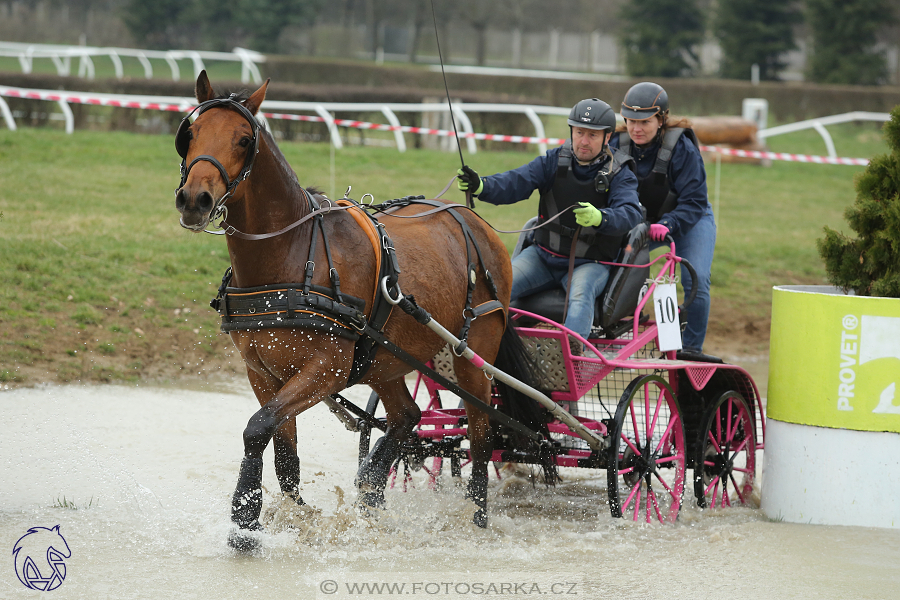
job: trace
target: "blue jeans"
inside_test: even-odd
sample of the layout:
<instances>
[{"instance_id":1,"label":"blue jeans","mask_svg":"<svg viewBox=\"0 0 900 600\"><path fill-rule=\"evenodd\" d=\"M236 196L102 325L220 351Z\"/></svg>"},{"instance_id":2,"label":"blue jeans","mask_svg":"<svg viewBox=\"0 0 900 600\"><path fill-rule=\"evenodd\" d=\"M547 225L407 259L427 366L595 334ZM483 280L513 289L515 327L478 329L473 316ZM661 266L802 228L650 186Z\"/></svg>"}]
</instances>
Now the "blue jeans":
<instances>
[{"instance_id":1,"label":"blue jeans","mask_svg":"<svg viewBox=\"0 0 900 600\"><path fill-rule=\"evenodd\" d=\"M705 338L708 322L710 306L710 277L716 237L716 226L711 207L708 206L705 214L692 228L673 237L675 242L676 255L686 259L693 266L699 278L697 296L686 310L687 322L683 337L683 348L688 351L701 352ZM686 292L691 289L692 283L691 277L687 269L681 269L682 284ZM651 250L666 245L661 243L652 243Z\"/></svg>"},{"instance_id":2,"label":"blue jeans","mask_svg":"<svg viewBox=\"0 0 900 600\"><path fill-rule=\"evenodd\" d=\"M568 282L568 259L554 256L540 250L538 246L532 244L512 259L513 277L511 299L513 300L555 287L566 289ZM566 317L565 326L585 338L589 336L593 322L596 298L604 291L609 275L610 267L592 261L578 260L573 272Z\"/></svg>"}]
</instances>

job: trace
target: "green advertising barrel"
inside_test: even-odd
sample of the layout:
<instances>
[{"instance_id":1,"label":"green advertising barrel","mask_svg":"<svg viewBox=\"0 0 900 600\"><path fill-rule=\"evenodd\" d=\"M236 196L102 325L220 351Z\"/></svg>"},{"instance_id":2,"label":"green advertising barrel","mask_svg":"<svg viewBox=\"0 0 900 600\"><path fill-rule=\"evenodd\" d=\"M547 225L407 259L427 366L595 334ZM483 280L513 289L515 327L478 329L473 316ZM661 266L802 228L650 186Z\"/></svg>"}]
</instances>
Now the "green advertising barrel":
<instances>
[{"instance_id":1,"label":"green advertising barrel","mask_svg":"<svg viewBox=\"0 0 900 600\"><path fill-rule=\"evenodd\" d=\"M770 518L802 523L900 527L900 299L852 296L830 286L778 286L773 293L764 470L762 489L762 508Z\"/></svg>"}]
</instances>

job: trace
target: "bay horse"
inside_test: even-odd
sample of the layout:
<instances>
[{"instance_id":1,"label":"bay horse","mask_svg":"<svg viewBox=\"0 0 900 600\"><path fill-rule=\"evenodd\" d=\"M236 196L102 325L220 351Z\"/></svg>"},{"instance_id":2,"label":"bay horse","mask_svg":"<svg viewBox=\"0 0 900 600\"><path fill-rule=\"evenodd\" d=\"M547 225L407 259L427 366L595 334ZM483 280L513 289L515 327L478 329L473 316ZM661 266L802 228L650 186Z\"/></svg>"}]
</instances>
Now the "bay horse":
<instances>
[{"instance_id":1,"label":"bay horse","mask_svg":"<svg viewBox=\"0 0 900 600\"><path fill-rule=\"evenodd\" d=\"M319 234L310 220L292 229L288 226L310 214L315 204L333 203L314 189L304 189L269 133L256 123L255 116L266 95L268 80L252 94L218 99L204 70L196 80L196 98L202 107L192 125L186 118L176 137L176 146L186 163L175 199L182 227L200 233L225 209L227 245L232 268L231 286L243 288L304 281L309 257L315 265L333 265L333 269L315 268L312 284L328 287L332 270L339 274L341 292L365 300L365 314L369 316L378 288L375 253L370 239L348 210L329 212L322 221ZM238 526L228 540L238 550L256 546L246 531L260 529L262 454L274 437L275 469L282 493L301 504L296 416L348 385L355 342L316 328L259 328L229 332L244 361L250 383L261 406L243 431L244 455L232 504L232 521ZM465 233L447 209L419 218L401 218L424 212L429 206L410 205L378 218L390 234L401 271L402 290L451 332L462 328L470 277ZM379 347L365 376L359 382L378 392L386 412L386 432L360 466L356 481L362 506L380 506L390 469L399 457L401 443L411 434L421 415L403 379L413 368ZM473 305L492 300L484 271L490 271L502 309L480 316L471 323L468 346L488 362L494 362L513 329L506 326L512 274L507 248L489 226L468 210L459 210L483 255L483 266L477 266L472 295ZM489 416L467 403L469 440L473 467L466 494L477 505L473 521L483 528L487 522L487 465L492 453ZM394 309L382 330L385 337L419 361L429 361L446 343L406 313ZM459 386L489 404L492 384L482 371L459 357L453 362ZM247 239L233 232L281 232L264 239Z\"/></svg>"}]
</instances>

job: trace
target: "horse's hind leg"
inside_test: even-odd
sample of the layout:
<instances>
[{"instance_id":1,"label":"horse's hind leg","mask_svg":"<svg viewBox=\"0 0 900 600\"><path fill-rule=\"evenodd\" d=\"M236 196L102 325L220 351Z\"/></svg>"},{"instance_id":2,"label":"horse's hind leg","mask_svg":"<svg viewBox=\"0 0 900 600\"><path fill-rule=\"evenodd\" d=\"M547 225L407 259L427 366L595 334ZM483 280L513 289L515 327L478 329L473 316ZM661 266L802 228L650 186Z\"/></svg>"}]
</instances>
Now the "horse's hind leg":
<instances>
[{"instance_id":1,"label":"horse's hind leg","mask_svg":"<svg viewBox=\"0 0 900 600\"><path fill-rule=\"evenodd\" d=\"M287 418L277 429L273 439L276 473L282 493L290 497L298 504L305 504L300 494L299 483L300 476L299 459L297 451L296 418ZM248 368L248 377L261 406L265 406L282 386L281 382L270 375L265 376Z\"/></svg>"},{"instance_id":2,"label":"horse's hind leg","mask_svg":"<svg viewBox=\"0 0 900 600\"><path fill-rule=\"evenodd\" d=\"M387 419L387 429L385 435L376 442L372 450L359 467L356 483L360 495L359 499L362 504L373 507L381 506L384 502L384 491L390 469L399 457L401 444L410 435L421 416L421 412L411 396L402 377L390 382L370 383L371 387L378 393L385 407Z\"/></svg>"},{"instance_id":3,"label":"horse's hind leg","mask_svg":"<svg viewBox=\"0 0 900 600\"><path fill-rule=\"evenodd\" d=\"M491 431L488 414L467 403L465 405L468 418L468 433L472 466L472 472L467 487L466 498L471 499L478 507L473 517L473 522L478 526L483 528L487 526L487 503L488 467L492 454ZM490 404L490 383L482 371L463 359L458 359L453 362L459 385L486 403Z\"/></svg>"},{"instance_id":4,"label":"horse's hind leg","mask_svg":"<svg viewBox=\"0 0 900 600\"><path fill-rule=\"evenodd\" d=\"M275 464L276 473L282 493L291 498L299 505L305 504L300 494L300 476L299 459L297 451L296 424L296 417L287 419L277 430L274 438Z\"/></svg>"}]
</instances>

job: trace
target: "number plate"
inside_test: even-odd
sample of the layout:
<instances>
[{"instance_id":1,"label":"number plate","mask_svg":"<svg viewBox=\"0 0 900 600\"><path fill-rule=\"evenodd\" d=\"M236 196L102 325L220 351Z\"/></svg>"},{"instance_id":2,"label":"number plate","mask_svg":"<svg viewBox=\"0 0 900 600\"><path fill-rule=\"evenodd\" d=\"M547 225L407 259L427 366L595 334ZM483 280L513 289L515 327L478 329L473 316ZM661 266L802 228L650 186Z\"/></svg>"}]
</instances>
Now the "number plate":
<instances>
[{"instance_id":1,"label":"number plate","mask_svg":"<svg viewBox=\"0 0 900 600\"><path fill-rule=\"evenodd\" d=\"M675 283L658 284L654 291L653 300L655 319L658 330L659 349L663 351L678 350L682 349L682 344Z\"/></svg>"}]
</instances>

